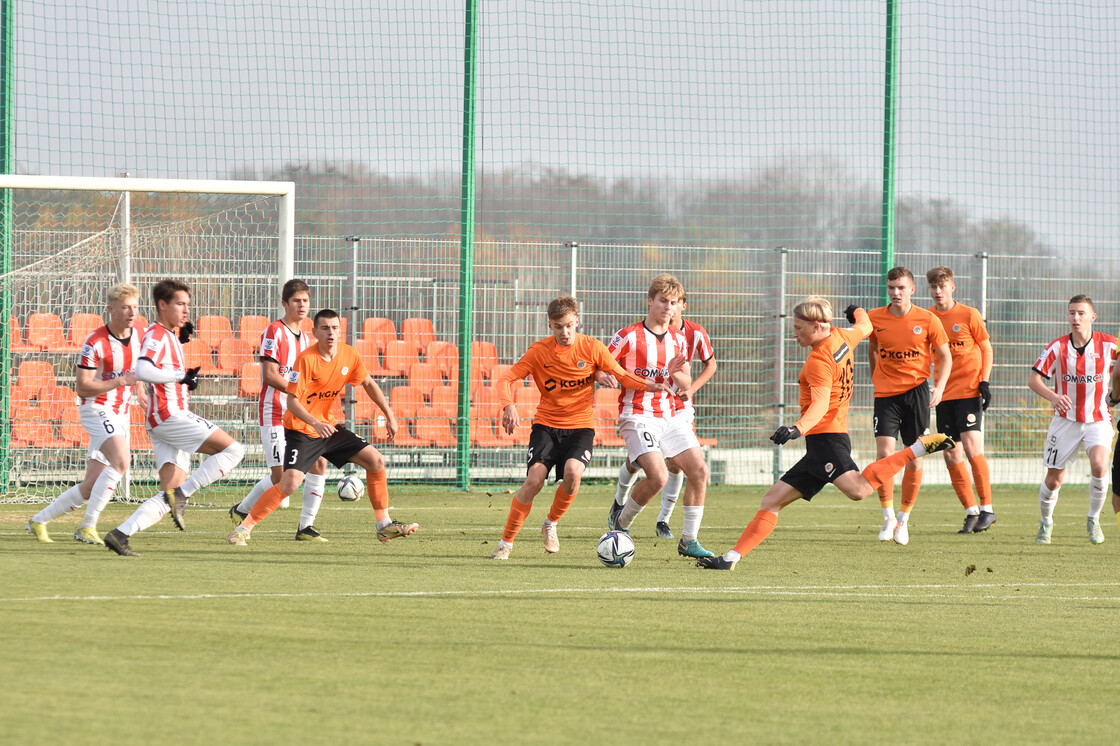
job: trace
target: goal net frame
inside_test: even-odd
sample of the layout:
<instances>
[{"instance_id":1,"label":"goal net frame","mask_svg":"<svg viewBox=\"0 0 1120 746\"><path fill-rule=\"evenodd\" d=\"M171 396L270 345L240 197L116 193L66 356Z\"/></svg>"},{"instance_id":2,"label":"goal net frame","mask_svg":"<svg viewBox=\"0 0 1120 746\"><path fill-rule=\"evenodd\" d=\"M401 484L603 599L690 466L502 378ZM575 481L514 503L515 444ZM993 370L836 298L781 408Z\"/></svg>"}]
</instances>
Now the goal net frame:
<instances>
[{"instance_id":1,"label":"goal net frame","mask_svg":"<svg viewBox=\"0 0 1120 746\"><path fill-rule=\"evenodd\" d=\"M117 216L121 243L116 282L132 282L130 237L134 234L131 225L131 195L139 193L219 195L243 195L249 197L275 197L277 210L276 276L281 284L292 278L294 269L295 185L290 181L272 181L99 177L0 174L0 203L4 206L0 234L0 320L13 311L12 277L19 274L20 270L11 271L15 240L13 220L13 190L55 192L97 192L118 194L121 201ZM10 400L12 392L13 356L11 327L5 322L0 325L0 500L20 490L20 485L12 482L13 457ZM122 485L122 497L127 497L127 484L133 477L131 468L129 477Z\"/></svg>"}]
</instances>

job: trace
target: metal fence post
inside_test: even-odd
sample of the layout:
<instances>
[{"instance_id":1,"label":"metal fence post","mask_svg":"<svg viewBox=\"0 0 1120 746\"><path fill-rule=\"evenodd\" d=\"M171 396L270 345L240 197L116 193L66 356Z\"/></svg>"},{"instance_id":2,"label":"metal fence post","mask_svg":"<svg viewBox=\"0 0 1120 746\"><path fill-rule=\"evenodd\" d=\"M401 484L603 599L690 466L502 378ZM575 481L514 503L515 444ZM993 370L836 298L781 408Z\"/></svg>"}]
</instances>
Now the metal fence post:
<instances>
[{"instance_id":1,"label":"metal fence post","mask_svg":"<svg viewBox=\"0 0 1120 746\"><path fill-rule=\"evenodd\" d=\"M785 331L784 323L786 318L785 306L786 302L787 264L788 249L778 246L779 260L779 276L777 320L775 336L775 346L777 354L776 369L776 384L775 430L783 424L784 408L784 391L785 379L784 375L785 361L784 343ZM782 447L778 445L773 445L773 481L777 482L782 473L781 466L781 459Z\"/></svg>"}]
</instances>

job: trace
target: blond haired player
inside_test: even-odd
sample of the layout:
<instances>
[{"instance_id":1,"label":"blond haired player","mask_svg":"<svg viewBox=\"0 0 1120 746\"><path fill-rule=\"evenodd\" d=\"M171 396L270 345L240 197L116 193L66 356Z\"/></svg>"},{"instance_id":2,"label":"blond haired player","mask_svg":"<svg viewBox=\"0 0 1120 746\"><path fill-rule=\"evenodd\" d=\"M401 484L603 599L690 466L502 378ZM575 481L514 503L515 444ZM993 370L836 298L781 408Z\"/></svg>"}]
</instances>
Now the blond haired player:
<instances>
[{"instance_id":1,"label":"blond haired player","mask_svg":"<svg viewBox=\"0 0 1120 746\"><path fill-rule=\"evenodd\" d=\"M1046 435L1044 458L1046 473L1040 488L1040 525L1035 539L1038 544L1051 544L1054 509L1067 467L1075 460L1079 449L1083 444L1090 461L1089 505L1087 529L1090 542L1097 545L1105 540L1098 520L1105 500L1107 460L1112 437L1111 415L1108 409L1108 390L1117 353L1117 338L1092 329L1096 316L1093 301L1088 295L1079 294L1071 297L1066 310L1070 333L1052 341L1038 358L1028 377L1028 387L1052 405L1054 414ZM1044 380L1052 377L1054 389L1050 389Z\"/></svg>"},{"instance_id":2,"label":"blond haired player","mask_svg":"<svg viewBox=\"0 0 1120 746\"><path fill-rule=\"evenodd\" d=\"M302 279L291 279L284 284L281 291L281 300L284 311L283 317L270 323L261 334L258 353L262 383L258 404L258 414L264 460L271 473L260 479L245 498L229 510L230 517L238 523L246 517L262 494L281 480L286 445L283 421L287 399L287 376L299 355L311 344L311 335L302 333L301 324L308 316L310 304L309 296L310 288ZM326 460L319 459L304 478L301 514L295 538L300 541L326 541L313 524L320 506L325 488ZM287 507L283 501L279 507Z\"/></svg>"},{"instance_id":3,"label":"blond haired player","mask_svg":"<svg viewBox=\"0 0 1120 746\"><path fill-rule=\"evenodd\" d=\"M899 435L904 443L910 443L929 431L930 409L940 403L952 368L952 359L945 330L933 312L913 306L911 299L916 288L912 273L906 267L894 267L886 274L889 305L871 310L868 314L873 328L867 345L874 392L874 428L877 458L884 458L893 452ZM921 460L908 462L903 472L902 503L896 517L893 513L894 480L886 482L878 488L884 519L879 535L879 541L892 541L905 546L909 540L909 517L918 495L922 481ZM928 381L932 361L936 365L934 388L931 393Z\"/></svg>"},{"instance_id":4,"label":"blond haired player","mask_svg":"<svg viewBox=\"0 0 1120 746\"><path fill-rule=\"evenodd\" d=\"M142 386L136 386L135 367L139 357L141 332L132 327L138 313L139 290L132 285L122 284L110 289L107 298L108 321L89 335L82 344L76 368L75 386L79 399L80 420L89 437L88 461L84 480L61 494L28 522L27 528L40 542L51 542L45 526L49 521L75 509L88 500L84 517L73 537L86 544L105 545L95 529L98 519L128 469L130 462L130 399L135 389L138 406L147 407L147 396Z\"/></svg>"},{"instance_id":5,"label":"blond haired player","mask_svg":"<svg viewBox=\"0 0 1120 746\"><path fill-rule=\"evenodd\" d=\"M955 300L955 274L948 266L937 266L927 271L926 277L934 304L929 310L941 321L946 333L952 360L952 368L942 400L935 408L938 431L950 436L963 447L946 451L943 455L953 488L966 511L963 526L957 533L966 534L985 531L997 521L993 510L989 469L983 450L983 415L991 402L990 379L994 361L993 348L985 325L978 310ZM971 470L976 492L974 496L965 462L966 457Z\"/></svg>"},{"instance_id":6,"label":"blond haired player","mask_svg":"<svg viewBox=\"0 0 1120 746\"><path fill-rule=\"evenodd\" d=\"M637 515L664 486L668 478L667 458L673 459L687 477L684 500L682 537L677 546L679 555L691 557L712 556L697 540L703 514L709 471L689 417L677 417L676 397L662 393L641 393L626 389L619 397L619 432L627 446L627 463L620 468L618 489L608 517L608 528L628 531ZM678 279L668 273L653 278L647 293L647 313L645 319L622 329L614 335L609 346L610 352L628 372L674 386L685 397L692 382L687 361L687 343L684 333L670 324L684 296L684 288ZM626 495L623 480L627 478L632 464L645 471L645 477ZM678 358L682 362L678 371L673 365Z\"/></svg>"},{"instance_id":7,"label":"blond haired player","mask_svg":"<svg viewBox=\"0 0 1120 746\"><path fill-rule=\"evenodd\" d=\"M232 471L245 455L242 445L217 426L189 410L189 392L198 386L198 368L186 369L182 343L189 334L190 288L185 282L165 278L152 287L152 296L156 309L156 320L144 333L139 360L136 367L136 378L148 384L148 404L146 418L162 492L145 501L119 527L108 532L103 539L107 547L121 556L136 556L128 542L132 535L158 523L169 511L179 530L185 530L184 510L190 496ZM193 472L187 473L194 453L202 453L208 456Z\"/></svg>"},{"instance_id":8,"label":"blond haired player","mask_svg":"<svg viewBox=\"0 0 1120 746\"><path fill-rule=\"evenodd\" d=\"M510 384L530 376L542 395L532 427L528 450L526 479L513 498L502 538L492 555L493 559L508 560L515 539L550 471L555 468L561 483L557 488L551 509L541 528L545 552L559 552L556 525L578 494L582 476L592 457L595 434L593 427L593 394L595 375L598 371L606 371L629 389L646 392L667 392L669 387L630 374L623 370L600 341L577 332L579 324L579 304L572 296L560 296L549 303L547 314L551 335L534 343L516 364L499 379L497 386L504 430L511 435L521 418L511 396Z\"/></svg>"},{"instance_id":9,"label":"blond haired player","mask_svg":"<svg viewBox=\"0 0 1120 746\"><path fill-rule=\"evenodd\" d=\"M853 388L854 350L873 330L868 315L862 308L850 305L845 314L854 325L851 329L832 328L832 308L828 301L818 296L810 296L793 308L793 332L798 345L811 349L799 376L801 418L792 426L779 426L770 439L780 446L805 434L806 455L764 494L759 511L743 532L734 548L721 556L699 558L697 565L705 569L733 570L738 561L762 542L775 528L780 510L800 499L811 500L827 483L832 483L852 500L862 500L906 465L922 456L955 447L953 440L944 434L923 435L908 447L869 465L861 474L852 458L846 419Z\"/></svg>"},{"instance_id":10,"label":"blond haired player","mask_svg":"<svg viewBox=\"0 0 1120 746\"><path fill-rule=\"evenodd\" d=\"M417 523L407 524L390 519L386 468L382 454L365 440L332 420L332 407L348 386L361 386L385 416L389 439L395 437L398 427L394 414L381 390L373 380L355 348L339 341L341 336L339 317L335 310L323 309L316 314L314 320L315 344L300 354L288 375L287 410L284 415L286 449L283 474L279 482L265 491L247 515L226 539L228 543L244 547L250 538L251 530L302 484L306 474L322 457L339 467L352 462L366 471L367 492L375 513L377 536L382 543L409 535L418 529Z\"/></svg>"}]
</instances>

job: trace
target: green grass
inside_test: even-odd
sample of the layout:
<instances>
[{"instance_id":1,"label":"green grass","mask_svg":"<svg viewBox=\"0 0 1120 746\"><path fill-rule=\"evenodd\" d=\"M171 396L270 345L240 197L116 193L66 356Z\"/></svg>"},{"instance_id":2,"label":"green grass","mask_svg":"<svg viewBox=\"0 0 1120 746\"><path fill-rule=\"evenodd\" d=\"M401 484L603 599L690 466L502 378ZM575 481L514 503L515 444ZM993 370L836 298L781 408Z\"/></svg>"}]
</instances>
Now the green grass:
<instances>
[{"instance_id":1,"label":"green grass","mask_svg":"<svg viewBox=\"0 0 1120 746\"><path fill-rule=\"evenodd\" d=\"M1105 512L1106 544L1091 547L1084 531L1085 487L1064 489L1051 546L1035 546L1036 489L996 489L997 525L984 535L957 536L962 511L946 487L922 491L907 548L877 542L878 503L851 504L833 491L786 509L774 534L731 573L704 572L676 556L675 543L653 540L651 510L637 519L635 563L622 571L599 567L593 550L606 516L608 489L587 487L561 525L561 553L549 557L540 548L538 527L548 504L542 494L509 562L488 560L509 507L509 494L397 493L393 515L423 525L415 536L382 546L374 538L369 503L326 502L318 524L329 544L293 542L298 507L276 513L257 529L247 549L223 543L231 525L222 508L190 507L185 535L167 520L132 541L141 558L127 559L71 541L76 515L51 524L56 544L37 544L23 532L23 522L38 506L0 505L0 634L4 652L0 743L249 743L553 744L598 741L626 743L1064 743L1111 742L1115 732L1120 656L1112 640L1120 607L1120 539L1109 508ZM712 550L727 550L757 509L759 490L713 488L701 539ZM131 506L112 505L101 521L102 532L125 518ZM212 491L203 500L229 503Z\"/></svg>"}]
</instances>

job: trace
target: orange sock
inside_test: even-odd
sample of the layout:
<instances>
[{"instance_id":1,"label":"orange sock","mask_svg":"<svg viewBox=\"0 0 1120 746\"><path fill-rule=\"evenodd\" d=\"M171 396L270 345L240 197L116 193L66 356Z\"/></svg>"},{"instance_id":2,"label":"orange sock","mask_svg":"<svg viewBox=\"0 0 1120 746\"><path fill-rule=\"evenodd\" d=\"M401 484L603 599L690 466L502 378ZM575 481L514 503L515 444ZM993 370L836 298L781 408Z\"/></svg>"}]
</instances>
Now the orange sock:
<instances>
[{"instance_id":1,"label":"orange sock","mask_svg":"<svg viewBox=\"0 0 1120 746\"><path fill-rule=\"evenodd\" d=\"M276 509L285 497L278 485L273 485L261 495L246 518L242 520L241 525L246 528L251 529Z\"/></svg>"},{"instance_id":2,"label":"orange sock","mask_svg":"<svg viewBox=\"0 0 1120 746\"><path fill-rule=\"evenodd\" d=\"M880 499L882 507L890 507L893 503L893 478L907 463L915 458L912 450L908 447L874 462L863 470L862 475L875 489L880 489ZM885 499L881 488L890 484L889 495Z\"/></svg>"},{"instance_id":3,"label":"orange sock","mask_svg":"<svg viewBox=\"0 0 1120 746\"><path fill-rule=\"evenodd\" d=\"M733 549L742 556L750 552L769 536L776 526L778 518L777 514L767 510L759 510L754 518L746 527Z\"/></svg>"},{"instance_id":4,"label":"orange sock","mask_svg":"<svg viewBox=\"0 0 1120 746\"><path fill-rule=\"evenodd\" d=\"M568 494L561 483L557 488L552 506L548 514L548 520L554 523L559 521L569 508L578 493L578 488L574 494Z\"/></svg>"},{"instance_id":5,"label":"orange sock","mask_svg":"<svg viewBox=\"0 0 1120 746\"><path fill-rule=\"evenodd\" d=\"M893 473L888 479L878 486L877 491L879 497L881 508L893 508L894 486Z\"/></svg>"},{"instance_id":6,"label":"orange sock","mask_svg":"<svg viewBox=\"0 0 1120 746\"><path fill-rule=\"evenodd\" d=\"M966 508L975 507L977 503L969 479L968 471L963 461L952 464L946 464L949 473L952 486L961 504Z\"/></svg>"},{"instance_id":7,"label":"orange sock","mask_svg":"<svg viewBox=\"0 0 1120 746\"><path fill-rule=\"evenodd\" d=\"M902 484L902 499L900 509L901 512L910 513L917 499L921 487L922 475L922 471L908 470L904 470Z\"/></svg>"},{"instance_id":8,"label":"orange sock","mask_svg":"<svg viewBox=\"0 0 1120 746\"><path fill-rule=\"evenodd\" d=\"M511 507L507 519L502 539L507 542L512 543L515 539L531 509L533 503L523 503L515 497L511 502Z\"/></svg>"},{"instance_id":9,"label":"orange sock","mask_svg":"<svg viewBox=\"0 0 1120 746\"><path fill-rule=\"evenodd\" d=\"M375 520L380 521L389 520L389 502L387 482L387 471L383 469L377 472L367 471L367 478L366 483L368 496L375 513Z\"/></svg>"},{"instance_id":10,"label":"orange sock","mask_svg":"<svg viewBox=\"0 0 1120 746\"><path fill-rule=\"evenodd\" d=\"M992 500L989 468L984 454L979 454L969 459L971 467L976 490L980 505L985 506L991 505Z\"/></svg>"}]
</instances>

